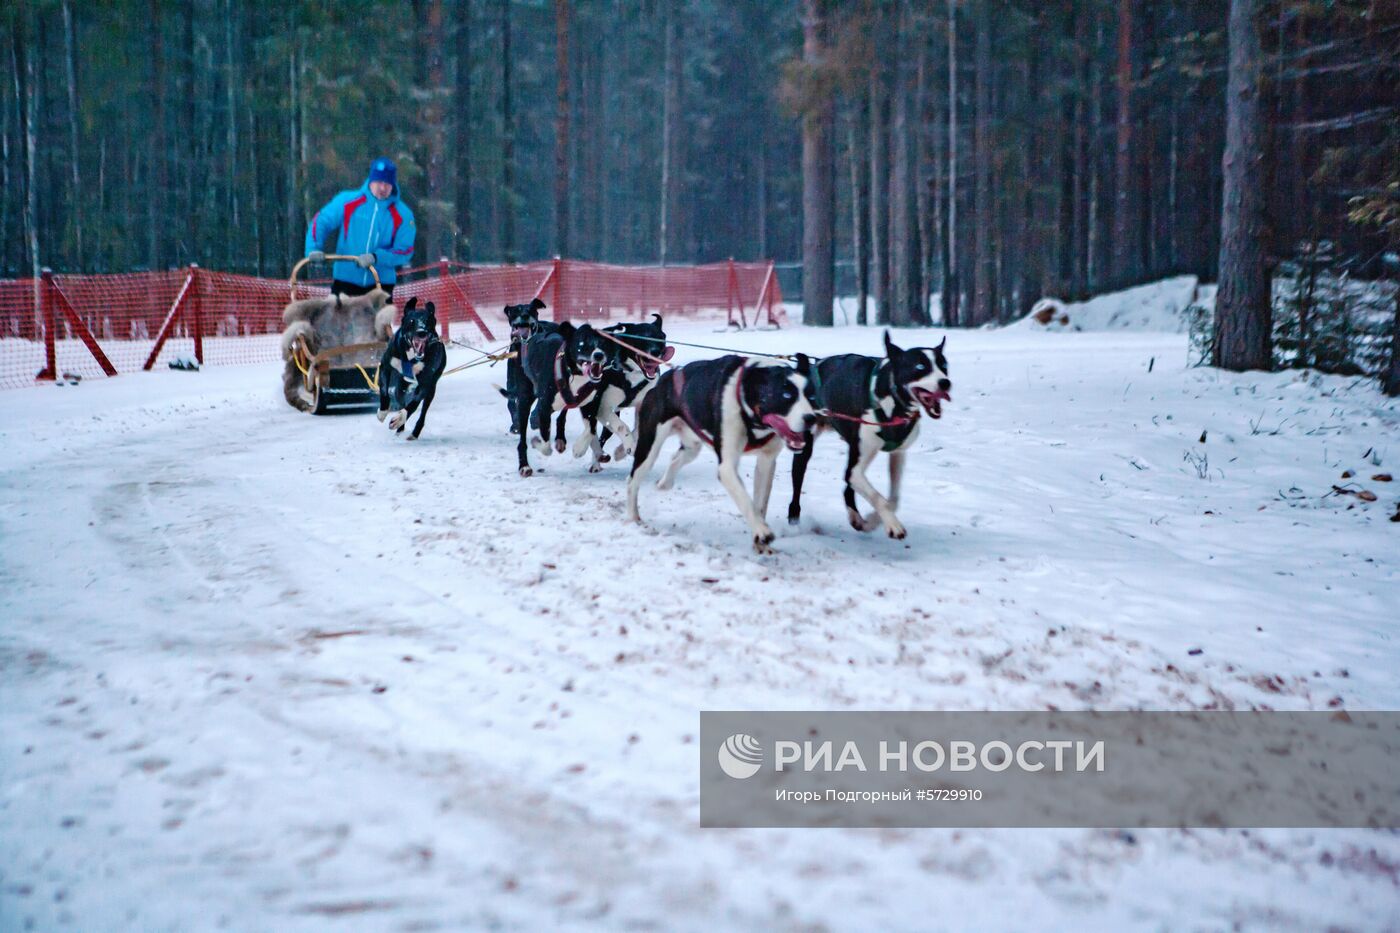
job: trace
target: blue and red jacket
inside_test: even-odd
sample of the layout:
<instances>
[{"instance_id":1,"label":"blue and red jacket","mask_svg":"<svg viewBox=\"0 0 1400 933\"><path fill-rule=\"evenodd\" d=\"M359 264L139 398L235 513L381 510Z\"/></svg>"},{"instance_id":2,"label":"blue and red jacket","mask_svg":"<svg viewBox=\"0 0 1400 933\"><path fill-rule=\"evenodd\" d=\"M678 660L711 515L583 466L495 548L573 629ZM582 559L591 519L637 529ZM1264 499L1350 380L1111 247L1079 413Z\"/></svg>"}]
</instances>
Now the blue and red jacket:
<instances>
[{"instance_id":1,"label":"blue and red jacket","mask_svg":"<svg viewBox=\"0 0 1400 933\"><path fill-rule=\"evenodd\" d=\"M374 253L379 280L387 286L396 282L397 268L406 265L413 255L416 227L413 212L400 199L397 184L389 197L381 200L373 196L367 180L360 188L342 191L313 216L307 231L305 249L308 254L316 250L347 255ZM373 281L370 271L348 261L337 261L332 269L334 279L362 286L372 285ZM328 249L326 244L331 234L337 230L339 234L334 250Z\"/></svg>"}]
</instances>

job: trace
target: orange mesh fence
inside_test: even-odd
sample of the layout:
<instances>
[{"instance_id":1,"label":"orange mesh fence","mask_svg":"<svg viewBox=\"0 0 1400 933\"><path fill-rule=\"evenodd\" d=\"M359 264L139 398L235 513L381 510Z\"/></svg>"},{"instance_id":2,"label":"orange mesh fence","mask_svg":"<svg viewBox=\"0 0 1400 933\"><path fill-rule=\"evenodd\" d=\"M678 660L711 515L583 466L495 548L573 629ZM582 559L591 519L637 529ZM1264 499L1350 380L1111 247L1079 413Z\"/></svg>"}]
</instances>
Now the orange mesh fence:
<instances>
[{"instance_id":1,"label":"orange mesh fence","mask_svg":"<svg viewBox=\"0 0 1400 933\"><path fill-rule=\"evenodd\" d=\"M290 297L287 282L192 268L183 270L107 275L45 275L39 279L0 280L0 389L32 385L38 380L135 372L189 359L206 366L266 362L280 359L281 312ZM434 302L443 337L483 346L503 343L507 329L501 308L541 297L554 320L642 320L657 312L668 317L725 319L737 326L781 326L785 321L773 263L724 263L687 267L630 267L562 260L473 268L447 260L405 273L393 293L399 306L411 297ZM328 293L324 283L299 283L298 298Z\"/></svg>"}]
</instances>

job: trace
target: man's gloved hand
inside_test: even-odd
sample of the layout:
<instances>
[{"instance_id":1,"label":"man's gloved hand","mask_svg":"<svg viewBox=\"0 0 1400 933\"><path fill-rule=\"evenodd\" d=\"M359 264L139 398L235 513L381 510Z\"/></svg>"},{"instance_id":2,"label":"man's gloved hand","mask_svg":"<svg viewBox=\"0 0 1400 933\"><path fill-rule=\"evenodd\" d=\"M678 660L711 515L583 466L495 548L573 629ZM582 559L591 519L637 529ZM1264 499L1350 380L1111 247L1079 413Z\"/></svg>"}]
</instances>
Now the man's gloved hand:
<instances>
[{"instance_id":1,"label":"man's gloved hand","mask_svg":"<svg viewBox=\"0 0 1400 933\"><path fill-rule=\"evenodd\" d=\"M306 257L309 261L317 263L324 262L326 257L325 251L320 250L315 250L308 252Z\"/></svg>"},{"instance_id":2,"label":"man's gloved hand","mask_svg":"<svg viewBox=\"0 0 1400 933\"><path fill-rule=\"evenodd\" d=\"M375 255L371 253L366 253L356 256L355 261L360 268L364 269L368 269L375 264Z\"/></svg>"}]
</instances>

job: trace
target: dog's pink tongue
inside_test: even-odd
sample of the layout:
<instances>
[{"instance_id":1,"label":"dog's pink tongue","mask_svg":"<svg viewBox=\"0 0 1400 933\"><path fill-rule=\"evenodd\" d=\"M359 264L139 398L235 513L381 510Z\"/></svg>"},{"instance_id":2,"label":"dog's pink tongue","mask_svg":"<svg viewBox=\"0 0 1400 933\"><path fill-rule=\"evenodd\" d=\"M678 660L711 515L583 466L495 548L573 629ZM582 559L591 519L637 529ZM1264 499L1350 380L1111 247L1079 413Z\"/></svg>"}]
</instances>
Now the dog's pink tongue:
<instances>
[{"instance_id":1,"label":"dog's pink tongue","mask_svg":"<svg viewBox=\"0 0 1400 933\"><path fill-rule=\"evenodd\" d=\"M803 436L793 431L782 416L775 414L769 414L762 417L762 423L782 436L789 447L793 449L800 449L806 444Z\"/></svg>"}]
</instances>

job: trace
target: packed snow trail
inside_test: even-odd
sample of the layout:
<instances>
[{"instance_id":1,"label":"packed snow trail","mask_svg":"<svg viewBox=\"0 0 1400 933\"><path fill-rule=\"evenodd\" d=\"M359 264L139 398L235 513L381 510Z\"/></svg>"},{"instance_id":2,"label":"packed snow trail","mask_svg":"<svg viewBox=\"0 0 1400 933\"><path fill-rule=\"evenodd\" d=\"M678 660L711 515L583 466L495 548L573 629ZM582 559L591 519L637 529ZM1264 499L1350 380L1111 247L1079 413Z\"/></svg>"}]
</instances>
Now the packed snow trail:
<instances>
[{"instance_id":1,"label":"packed snow trail","mask_svg":"<svg viewBox=\"0 0 1400 933\"><path fill-rule=\"evenodd\" d=\"M949 334L953 402L940 422L924 422L900 504L908 541L850 530L840 499L841 443L820 439L807 480L802 527L784 523L790 480L784 456L769 511L779 554L759 558L706 453L666 492L644 488L641 527L623 521L627 460L590 476L586 459L532 454L537 476L519 479L496 369L476 368L444 381L421 441L407 445L370 417L310 418L284 405L275 366L152 374L0 395L0 928L240 928L544 926L930 929L1048 927L1373 928L1400 923L1400 834L1356 831L699 831L696 744L699 709L1400 708L1400 525L1389 523L1400 489L1369 478L1400 465L1400 409L1365 382L1292 373L1235 375L1186 368L1186 338L1166 333L1048 334L1017 330ZM706 325L670 325L672 337L772 352L878 352L879 330L849 328L714 335ZM1376 503L1332 493L1333 483L1374 490Z\"/></svg>"}]
</instances>

